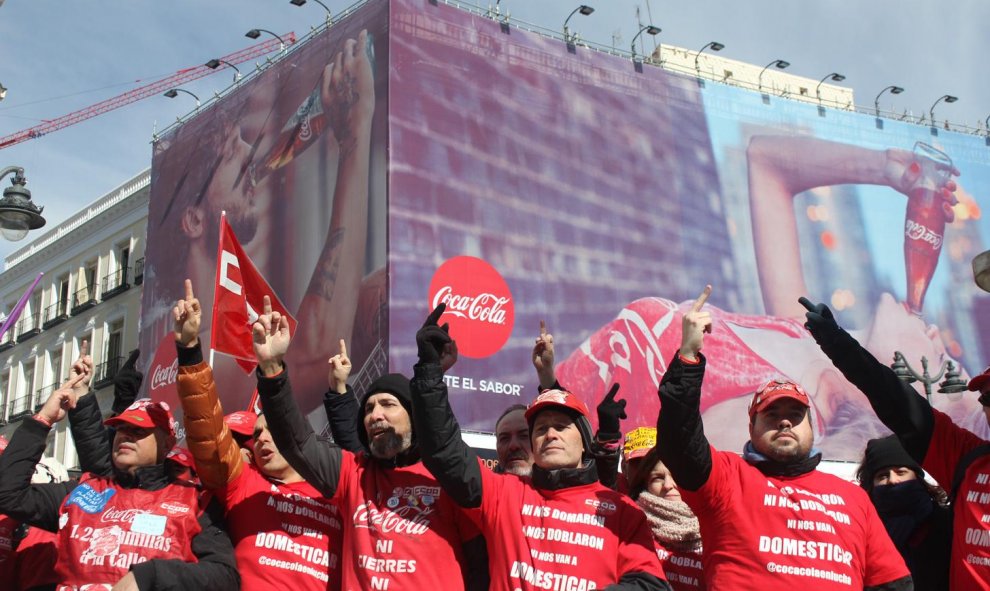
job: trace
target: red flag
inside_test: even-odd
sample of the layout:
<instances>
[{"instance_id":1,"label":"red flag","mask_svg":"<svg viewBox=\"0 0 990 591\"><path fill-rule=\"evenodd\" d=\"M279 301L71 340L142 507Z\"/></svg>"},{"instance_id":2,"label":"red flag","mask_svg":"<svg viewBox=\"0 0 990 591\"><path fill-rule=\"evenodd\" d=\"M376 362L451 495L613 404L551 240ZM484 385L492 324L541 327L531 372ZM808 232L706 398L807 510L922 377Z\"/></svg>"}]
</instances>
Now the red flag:
<instances>
[{"instance_id":1,"label":"red flag","mask_svg":"<svg viewBox=\"0 0 990 591\"><path fill-rule=\"evenodd\" d=\"M221 216L211 334L211 349L234 357L247 374L254 370L256 363L252 342L252 326L263 309L263 296L269 295L273 310L287 316L291 334L295 334L297 322L278 298L274 291L247 256L225 218Z\"/></svg>"}]
</instances>

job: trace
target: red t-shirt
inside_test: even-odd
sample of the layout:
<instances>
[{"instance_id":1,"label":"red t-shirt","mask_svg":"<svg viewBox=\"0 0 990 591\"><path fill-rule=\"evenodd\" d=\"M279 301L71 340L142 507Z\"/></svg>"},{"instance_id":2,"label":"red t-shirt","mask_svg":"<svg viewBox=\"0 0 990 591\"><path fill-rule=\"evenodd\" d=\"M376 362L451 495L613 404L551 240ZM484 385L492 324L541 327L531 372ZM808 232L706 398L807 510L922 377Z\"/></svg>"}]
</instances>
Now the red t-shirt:
<instances>
[{"instance_id":1,"label":"red t-shirt","mask_svg":"<svg viewBox=\"0 0 990 591\"><path fill-rule=\"evenodd\" d=\"M669 583L674 591L697 591L706 589L703 579L702 557L701 553L691 552L678 552L665 549L658 542L656 550Z\"/></svg>"},{"instance_id":2,"label":"red t-shirt","mask_svg":"<svg viewBox=\"0 0 990 591\"><path fill-rule=\"evenodd\" d=\"M191 549L193 537L202 530L198 521L200 502L197 488L173 483L157 491L121 488L112 480L84 474L78 486L66 497L61 506L58 537L59 554L56 569L62 588L73 588L91 584L93 589L109 588L127 574L132 565L156 559L176 559L188 562L198 562Z\"/></svg>"},{"instance_id":3,"label":"red t-shirt","mask_svg":"<svg viewBox=\"0 0 990 591\"><path fill-rule=\"evenodd\" d=\"M348 532L344 539L341 567L344 591L386 589L390 591L464 591L462 544L478 536L479 532L456 504L441 489L438 483L421 462L400 468L384 467L363 453L356 455L343 450L339 484L333 500L338 506Z\"/></svg>"},{"instance_id":4,"label":"red t-shirt","mask_svg":"<svg viewBox=\"0 0 990 591\"><path fill-rule=\"evenodd\" d=\"M797 477L767 477L736 454L720 452L712 448L712 469L708 481L697 491L682 491L682 497L698 517L704 546L703 568L707 585L712 589L753 589L791 591L801 587L818 591L860 589L885 583L907 576L909 572L887 533L865 491L849 482L815 470Z\"/></svg>"},{"instance_id":5,"label":"red t-shirt","mask_svg":"<svg viewBox=\"0 0 990 591\"><path fill-rule=\"evenodd\" d=\"M962 591L990 590L990 510L990 454L975 459L966 470L955 499L953 523L953 536L950 569L950 589ZM946 491L951 487L957 464L968 451L987 442L968 431L955 425L947 415L933 409L935 421L933 433L923 467Z\"/></svg>"},{"instance_id":6,"label":"red t-shirt","mask_svg":"<svg viewBox=\"0 0 990 591\"><path fill-rule=\"evenodd\" d=\"M287 591L319 591L340 589L340 555L343 535L338 508L305 481L291 484L278 483L268 479L252 464L246 464L238 477L216 493L225 508L227 527L232 540L244 590L281 589Z\"/></svg>"},{"instance_id":7,"label":"red t-shirt","mask_svg":"<svg viewBox=\"0 0 990 591\"><path fill-rule=\"evenodd\" d=\"M471 515L477 520L488 542L491 591L566 589L600 589L617 582L627 572L644 572L665 578L656 552L652 534L642 511L627 497L596 483L555 490L538 490L527 480L513 475L497 474L482 468L482 502L479 509L471 511Z\"/></svg>"},{"instance_id":8,"label":"red t-shirt","mask_svg":"<svg viewBox=\"0 0 990 591\"><path fill-rule=\"evenodd\" d=\"M6 515L0 515L0 581L11 581L16 568L15 554L14 549L14 538L16 530L19 525L18 521Z\"/></svg>"}]
</instances>

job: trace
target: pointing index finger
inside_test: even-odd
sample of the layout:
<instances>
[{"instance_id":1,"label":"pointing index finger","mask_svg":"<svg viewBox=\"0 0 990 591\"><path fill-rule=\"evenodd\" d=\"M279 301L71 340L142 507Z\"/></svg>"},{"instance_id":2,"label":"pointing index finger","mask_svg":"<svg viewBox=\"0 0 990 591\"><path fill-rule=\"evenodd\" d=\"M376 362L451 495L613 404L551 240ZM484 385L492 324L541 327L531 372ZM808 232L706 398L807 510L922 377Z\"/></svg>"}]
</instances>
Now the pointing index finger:
<instances>
[{"instance_id":1,"label":"pointing index finger","mask_svg":"<svg viewBox=\"0 0 990 591\"><path fill-rule=\"evenodd\" d=\"M700 311L706 302L710 295L712 290L712 286L707 284L704 289L692 306L692 311L696 312Z\"/></svg>"},{"instance_id":2,"label":"pointing index finger","mask_svg":"<svg viewBox=\"0 0 990 591\"><path fill-rule=\"evenodd\" d=\"M272 306L270 297L266 294L263 298L263 313L266 315L272 315Z\"/></svg>"},{"instance_id":3,"label":"pointing index finger","mask_svg":"<svg viewBox=\"0 0 990 591\"><path fill-rule=\"evenodd\" d=\"M541 338L546 336L547 332L545 320L540 319L540 336Z\"/></svg>"},{"instance_id":4,"label":"pointing index finger","mask_svg":"<svg viewBox=\"0 0 990 591\"><path fill-rule=\"evenodd\" d=\"M191 280L187 278L184 282L185 290L185 300L190 300L194 299L193 289Z\"/></svg>"},{"instance_id":5,"label":"pointing index finger","mask_svg":"<svg viewBox=\"0 0 990 591\"><path fill-rule=\"evenodd\" d=\"M801 296L798 301L803 307L809 311L813 312L817 311L816 307L808 298Z\"/></svg>"},{"instance_id":6,"label":"pointing index finger","mask_svg":"<svg viewBox=\"0 0 990 591\"><path fill-rule=\"evenodd\" d=\"M345 340L344 339L340 339L339 344L340 355L343 359L347 356L347 352Z\"/></svg>"}]
</instances>

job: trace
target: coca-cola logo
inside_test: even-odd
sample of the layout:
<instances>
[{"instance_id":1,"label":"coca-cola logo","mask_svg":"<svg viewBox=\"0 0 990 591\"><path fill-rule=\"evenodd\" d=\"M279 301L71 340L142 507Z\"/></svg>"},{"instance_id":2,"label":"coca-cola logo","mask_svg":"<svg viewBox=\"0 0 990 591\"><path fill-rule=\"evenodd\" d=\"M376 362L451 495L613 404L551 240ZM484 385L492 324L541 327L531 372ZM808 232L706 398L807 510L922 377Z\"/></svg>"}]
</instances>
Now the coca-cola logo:
<instances>
[{"instance_id":1,"label":"coca-cola logo","mask_svg":"<svg viewBox=\"0 0 990 591\"><path fill-rule=\"evenodd\" d=\"M137 515L141 515L147 513L146 510L133 508L127 509L118 509L114 506L112 506L106 510L101 517L101 521L105 523L114 523L118 522L127 523L131 523Z\"/></svg>"},{"instance_id":2,"label":"coca-cola logo","mask_svg":"<svg viewBox=\"0 0 990 591\"><path fill-rule=\"evenodd\" d=\"M937 250L941 247L942 241L942 235L933 231L924 225L909 219L905 221L905 234L910 240L925 242L931 245L932 250Z\"/></svg>"},{"instance_id":3,"label":"coca-cola logo","mask_svg":"<svg viewBox=\"0 0 990 591\"><path fill-rule=\"evenodd\" d=\"M500 350L511 334L514 324L514 305L512 295L505 280L498 271L484 260L469 256L458 256L448 260L439 267L432 278L429 290L429 301L431 309L442 303L446 304L446 310L439 323L449 323L451 336L457 341L459 355L472 358L481 358L490 356Z\"/></svg>"},{"instance_id":4,"label":"coca-cola logo","mask_svg":"<svg viewBox=\"0 0 990 591\"><path fill-rule=\"evenodd\" d=\"M382 533L393 533L411 535L421 535L429 529L430 523L430 517L433 512L433 508L428 506L424 507L405 505L394 510L388 509L379 510L375 507L363 504L358 506L353 516L353 524L359 528L374 529Z\"/></svg>"},{"instance_id":5,"label":"coca-cola logo","mask_svg":"<svg viewBox=\"0 0 990 591\"><path fill-rule=\"evenodd\" d=\"M151 377L150 388L154 390L160 387L175 383L178 371L178 360L176 359L167 367L160 365L153 367Z\"/></svg>"}]
</instances>

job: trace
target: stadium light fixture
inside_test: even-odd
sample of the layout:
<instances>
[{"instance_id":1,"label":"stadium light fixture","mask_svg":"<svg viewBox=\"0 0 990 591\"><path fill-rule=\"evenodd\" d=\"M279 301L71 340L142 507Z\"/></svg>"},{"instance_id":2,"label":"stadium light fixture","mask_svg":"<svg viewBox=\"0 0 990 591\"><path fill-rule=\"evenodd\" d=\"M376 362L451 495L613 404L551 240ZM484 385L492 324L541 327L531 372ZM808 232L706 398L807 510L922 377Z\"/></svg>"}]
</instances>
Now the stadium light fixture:
<instances>
[{"instance_id":1,"label":"stadium light fixture","mask_svg":"<svg viewBox=\"0 0 990 591\"><path fill-rule=\"evenodd\" d=\"M700 76L700 67L699 60L700 56L706 49L710 49L715 52L721 51L725 47L724 44L714 41L708 43L697 52L695 59L695 65L697 74Z\"/></svg>"},{"instance_id":2,"label":"stadium light fixture","mask_svg":"<svg viewBox=\"0 0 990 591\"><path fill-rule=\"evenodd\" d=\"M234 69L235 71L234 82L238 82L241 77L241 73L239 69L233 64L225 60L217 58L215 58L208 61L205 65L210 68L216 70L222 63Z\"/></svg>"},{"instance_id":3,"label":"stadium light fixture","mask_svg":"<svg viewBox=\"0 0 990 591\"><path fill-rule=\"evenodd\" d=\"M762 78L766 70L772 66L781 69L785 69L790 66L790 63L784 60L777 59L777 60L772 61L763 68L760 73L758 79L758 88L762 93Z\"/></svg>"},{"instance_id":4,"label":"stadium light fixture","mask_svg":"<svg viewBox=\"0 0 990 591\"><path fill-rule=\"evenodd\" d=\"M587 5L581 5L572 11L564 22L563 31L564 39L565 43L573 43L576 39L577 35L571 36L568 26L568 22L575 14L579 13L585 16L591 15L596 10L592 7Z\"/></svg>"},{"instance_id":5,"label":"stadium light fixture","mask_svg":"<svg viewBox=\"0 0 990 591\"><path fill-rule=\"evenodd\" d=\"M822 101L820 91L820 87L826 80L830 80L836 82L841 82L845 80L846 76L836 72L834 72L827 75L821 79L816 87L816 96L820 104Z\"/></svg>"},{"instance_id":6,"label":"stadium light fixture","mask_svg":"<svg viewBox=\"0 0 990 591\"><path fill-rule=\"evenodd\" d=\"M11 186L4 189L3 196L0 200L0 234L9 241L18 241L23 239L29 231L43 227L47 222L41 214L44 208L36 206L31 200L31 193L26 187L27 180L22 167L14 166L9 166L0 171L0 180L12 173Z\"/></svg>"},{"instance_id":7,"label":"stadium light fixture","mask_svg":"<svg viewBox=\"0 0 990 591\"><path fill-rule=\"evenodd\" d=\"M332 25L332 14L330 9L320 0L313 0L318 4L322 6L326 12L326 19L327 25ZM290 3L296 6L302 6L306 4L307 0L290 0Z\"/></svg>"},{"instance_id":8,"label":"stadium light fixture","mask_svg":"<svg viewBox=\"0 0 990 591\"><path fill-rule=\"evenodd\" d=\"M180 88L172 88L165 92L164 96L168 98L175 98L178 94L178 92L182 92L191 96L195 99L197 110L200 106L200 100L198 96L191 92L187 90Z\"/></svg>"},{"instance_id":9,"label":"stadium light fixture","mask_svg":"<svg viewBox=\"0 0 990 591\"><path fill-rule=\"evenodd\" d=\"M652 36L656 36L662 31L661 28L653 25L646 25L641 28L633 38L631 44L631 48L632 58L635 63L637 55L635 44L637 40L644 32Z\"/></svg>"},{"instance_id":10,"label":"stadium light fixture","mask_svg":"<svg viewBox=\"0 0 990 591\"><path fill-rule=\"evenodd\" d=\"M947 103L953 103L957 101L958 97L946 94L941 97L934 102L929 112L931 121L933 126L935 125L934 110L939 103L943 101Z\"/></svg>"},{"instance_id":11,"label":"stadium light fixture","mask_svg":"<svg viewBox=\"0 0 990 591\"><path fill-rule=\"evenodd\" d=\"M259 28L255 28L248 31L245 36L252 39L258 39L262 32L266 33L274 37L279 40L280 44L280 50L284 52L286 48L286 44L283 38L271 31L264 29Z\"/></svg>"},{"instance_id":12,"label":"stadium light fixture","mask_svg":"<svg viewBox=\"0 0 990 591\"><path fill-rule=\"evenodd\" d=\"M895 85L891 85L881 90L875 98L875 114L878 118L880 114L879 105L879 100L884 93L890 90L890 93L895 95L903 92L904 88Z\"/></svg>"}]
</instances>

